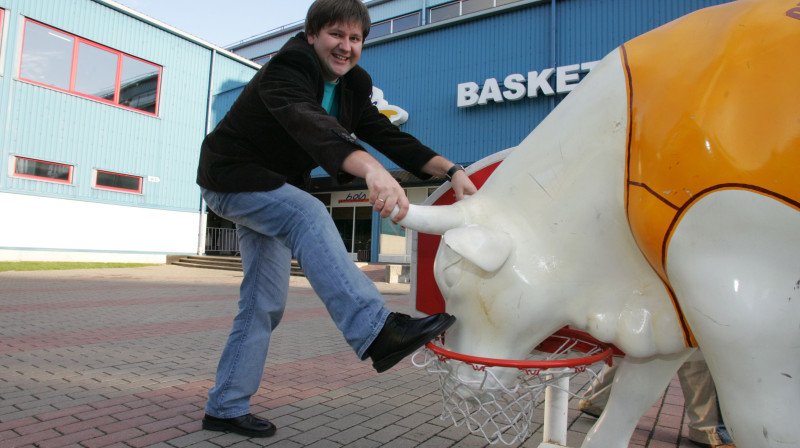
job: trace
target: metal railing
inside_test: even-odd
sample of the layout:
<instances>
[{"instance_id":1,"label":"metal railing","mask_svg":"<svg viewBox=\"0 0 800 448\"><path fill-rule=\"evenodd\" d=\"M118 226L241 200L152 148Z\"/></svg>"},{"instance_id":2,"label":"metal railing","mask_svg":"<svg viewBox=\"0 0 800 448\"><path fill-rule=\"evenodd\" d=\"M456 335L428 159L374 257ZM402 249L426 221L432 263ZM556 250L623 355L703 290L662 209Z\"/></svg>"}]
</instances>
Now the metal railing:
<instances>
[{"instance_id":1,"label":"metal railing","mask_svg":"<svg viewBox=\"0 0 800 448\"><path fill-rule=\"evenodd\" d=\"M219 255L238 255L239 251L238 238L236 229L228 228L207 228L206 233L206 239L205 250L206 254Z\"/></svg>"},{"instance_id":2,"label":"metal railing","mask_svg":"<svg viewBox=\"0 0 800 448\"><path fill-rule=\"evenodd\" d=\"M231 255L240 256L237 231L235 228L218 228L208 227L206 230L205 253L209 255ZM369 262L371 257L371 250L358 250L356 261L363 262Z\"/></svg>"}]
</instances>

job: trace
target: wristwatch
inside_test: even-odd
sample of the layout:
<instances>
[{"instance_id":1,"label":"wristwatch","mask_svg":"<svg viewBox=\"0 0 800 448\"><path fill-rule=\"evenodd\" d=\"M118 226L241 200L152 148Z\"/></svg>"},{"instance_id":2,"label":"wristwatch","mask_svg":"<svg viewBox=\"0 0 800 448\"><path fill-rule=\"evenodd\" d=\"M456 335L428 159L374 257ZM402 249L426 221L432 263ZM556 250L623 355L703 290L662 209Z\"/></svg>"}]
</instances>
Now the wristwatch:
<instances>
[{"instance_id":1,"label":"wristwatch","mask_svg":"<svg viewBox=\"0 0 800 448\"><path fill-rule=\"evenodd\" d=\"M464 171L465 169L462 165L458 164L454 164L447 172L446 174L446 178L448 181L452 181L452 176L458 171Z\"/></svg>"}]
</instances>

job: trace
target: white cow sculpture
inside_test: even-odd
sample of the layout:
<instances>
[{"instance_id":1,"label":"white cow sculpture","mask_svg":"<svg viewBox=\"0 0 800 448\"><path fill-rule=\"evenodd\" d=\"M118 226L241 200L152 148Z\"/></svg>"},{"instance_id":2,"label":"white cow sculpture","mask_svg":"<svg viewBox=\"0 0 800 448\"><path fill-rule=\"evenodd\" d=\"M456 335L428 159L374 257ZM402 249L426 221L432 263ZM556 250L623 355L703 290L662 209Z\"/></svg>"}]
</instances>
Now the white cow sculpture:
<instances>
[{"instance_id":1,"label":"white cow sculpture","mask_svg":"<svg viewBox=\"0 0 800 448\"><path fill-rule=\"evenodd\" d=\"M585 439L583 447L625 447L643 413L648 410L695 347L701 347L716 383L724 418L739 448L800 447L800 6L796 0L741 0L695 12L631 41L609 54L563 102L505 159L475 196L449 206L413 206L401 224L421 232L443 235L433 271L448 308L459 320L447 334L447 348L463 354L521 360L539 343L564 325L586 331L626 352L605 411Z\"/></svg>"}]
</instances>

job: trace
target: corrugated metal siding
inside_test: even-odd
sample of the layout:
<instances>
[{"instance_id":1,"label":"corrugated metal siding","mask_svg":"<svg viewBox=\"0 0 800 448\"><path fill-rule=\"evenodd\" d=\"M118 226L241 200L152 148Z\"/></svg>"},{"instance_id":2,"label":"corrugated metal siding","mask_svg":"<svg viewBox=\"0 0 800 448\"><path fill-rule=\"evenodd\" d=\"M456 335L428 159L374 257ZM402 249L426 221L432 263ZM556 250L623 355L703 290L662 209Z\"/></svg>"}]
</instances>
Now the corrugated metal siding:
<instances>
[{"instance_id":1,"label":"corrugated metal siding","mask_svg":"<svg viewBox=\"0 0 800 448\"><path fill-rule=\"evenodd\" d=\"M454 0L427 0L427 7L429 8L435 6L441 5L442 4L449 3Z\"/></svg>"},{"instance_id":2,"label":"corrugated metal siding","mask_svg":"<svg viewBox=\"0 0 800 448\"><path fill-rule=\"evenodd\" d=\"M210 126L209 130L213 130L226 114L228 110L232 107L235 101L241 93L245 85L241 85L219 93L214 96L212 103L210 122Z\"/></svg>"},{"instance_id":3,"label":"corrugated metal siding","mask_svg":"<svg viewBox=\"0 0 800 448\"><path fill-rule=\"evenodd\" d=\"M9 159L9 152L8 150L12 136L7 131L8 128L7 121L11 116L8 105L11 97L11 82L14 64L13 59L14 49L17 41L16 37L17 33L17 20L13 8L18 0L4 1L0 5L3 9L4 20L1 26L5 28L0 35L0 45L5 49L4 58L0 63L0 67L2 67L2 76L0 76L0 131L0 177L0 189L4 188L8 185Z\"/></svg>"},{"instance_id":4,"label":"corrugated metal siding","mask_svg":"<svg viewBox=\"0 0 800 448\"><path fill-rule=\"evenodd\" d=\"M520 9L440 28L399 39L377 43L365 49L360 64L371 73L376 86L383 90L387 101L409 111L409 121L401 127L450 159L461 162L473 162L498 151L518 145L564 96L532 98L460 109L456 105L458 84L470 81L483 85L487 78L496 78L501 85L506 75L527 72L598 60L627 40L699 8L728 2L724 0L666 0L652 1L630 0L559 0L556 4L554 31L552 2L535 3ZM550 81L555 89L555 74Z\"/></svg>"},{"instance_id":5,"label":"corrugated metal siding","mask_svg":"<svg viewBox=\"0 0 800 448\"><path fill-rule=\"evenodd\" d=\"M559 61L582 60L589 57L598 57L599 52L607 53L628 40L691 12L705 7L729 2L731 0L664 0L652 1L630 0L562 0L557 3L557 25L558 45Z\"/></svg>"},{"instance_id":6,"label":"corrugated metal siding","mask_svg":"<svg viewBox=\"0 0 800 448\"><path fill-rule=\"evenodd\" d=\"M217 55L215 63L215 69L213 77L213 83L211 91L213 96L212 100L211 111L210 129L213 129L225 115L241 92L244 86L250 81L258 70L241 64L226 57L221 55Z\"/></svg>"},{"instance_id":7,"label":"corrugated metal siding","mask_svg":"<svg viewBox=\"0 0 800 448\"><path fill-rule=\"evenodd\" d=\"M200 195L195 180L200 144L205 134L209 90L248 79L255 70L234 59L218 56L216 86L209 86L212 50L196 43L89 0L9 0L2 4L11 16L1 93L0 123L3 127L0 187L3 191L171 210L199 211ZM16 80L11 68L19 59L18 49L22 15L100 44L162 66L159 109L157 117L120 108L89 99ZM70 185L8 177L8 154L75 165L74 182ZM93 168L143 177L143 194L139 195L90 188Z\"/></svg>"},{"instance_id":8,"label":"corrugated metal siding","mask_svg":"<svg viewBox=\"0 0 800 448\"><path fill-rule=\"evenodd\" d=\"M548 7L534 7L489 17L479 21L463 22L452 26L369 47L364 52L360 63L372 74L374 83L384 91L387 101L408 111L410 119L401 129L411 133L446 157L461 162L473 162L487 155L517 144L549 111L549 103L546 99L526 100L460 109L456 107L457 84L471 81L482 85L487 78L497 78L501 84L507 75L514 73L527 75L528 71L550 68L549 43L550 20Z\"/></svg>"}]
</instances>

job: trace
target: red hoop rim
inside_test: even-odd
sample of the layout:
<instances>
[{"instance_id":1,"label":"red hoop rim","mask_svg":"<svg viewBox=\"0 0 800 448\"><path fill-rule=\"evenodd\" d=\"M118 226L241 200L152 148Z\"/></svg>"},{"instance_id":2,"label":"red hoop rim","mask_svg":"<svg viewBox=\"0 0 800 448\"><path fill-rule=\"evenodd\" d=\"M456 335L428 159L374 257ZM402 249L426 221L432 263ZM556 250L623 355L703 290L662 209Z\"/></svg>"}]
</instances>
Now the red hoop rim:
<instances>
[{"instance_id":1,"label":"red hoop rim","mask_svg":"<svg viewBox=\"0 0 800 448\"><path fill-rule=\"evenodd\" d=\"M573 368L591 365L604 360L610 367L612 363L612 356L614 351L611 345L601 342L585 332L567 328L562 328L542 342L537 348L561 344L549 340L555 337L567 338L578 342L572 349L586 353L594 347L600 348L602 352L589 356L576 358L556 360L510 360L472 356L450 351L431 342L425 345L438 356L457 360L473 365L482 365L490 367L508 367L523 370L537 369L542 370L557 368Z\"/></svg>"}]
</instances>

